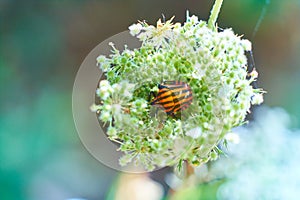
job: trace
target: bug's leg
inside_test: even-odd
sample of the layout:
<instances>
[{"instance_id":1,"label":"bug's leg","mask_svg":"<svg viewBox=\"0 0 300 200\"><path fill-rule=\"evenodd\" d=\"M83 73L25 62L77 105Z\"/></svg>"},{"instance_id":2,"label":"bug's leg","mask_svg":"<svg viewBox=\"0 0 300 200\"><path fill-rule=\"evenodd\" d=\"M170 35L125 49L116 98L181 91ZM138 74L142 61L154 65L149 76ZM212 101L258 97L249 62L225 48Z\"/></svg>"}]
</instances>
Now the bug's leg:
<instances>
[{"instance_id":1,"label":"bug's leg","mask_svg":"<svg viewBox=\"0 0 300 200\"><path fill-rule=\"evenodd\" d=\"M176 113L172 113L171 115L173 118L177 118L178 117L178 113L174 114Z\"/></svg>"},{"instance_id":2,"label":"bug's leg","mask_svg":"<svg viewBox=\"0 0 300 200\"><path fill-rule=\"evenodd\" d=\"M179 119L181 119L182 113L183 112L179 111L178 112L177 111L175 115L174 113L174 118Z\"/></svg>"},{"instance_id":3,"label":"bug's leg","mask_svg":"<svg viewBox=\"0 0 300 200\"><path fill-rule=\"evenodd\" d=\"M148 103L149 101L152 105L151 98L156 96L154 92L152 91L151 91L148 97Z\"/></svg>"},{"instance_id":4,"label":"bug's leg","mask_svg":"<svg viewBox=\"0 0 300 200\"><path fill-rule=\"evenodd\" d=\"M170 111L166 112L167 115L173 117L175 117L174 109L173 107Z\"/></svg>"}]
</instances>

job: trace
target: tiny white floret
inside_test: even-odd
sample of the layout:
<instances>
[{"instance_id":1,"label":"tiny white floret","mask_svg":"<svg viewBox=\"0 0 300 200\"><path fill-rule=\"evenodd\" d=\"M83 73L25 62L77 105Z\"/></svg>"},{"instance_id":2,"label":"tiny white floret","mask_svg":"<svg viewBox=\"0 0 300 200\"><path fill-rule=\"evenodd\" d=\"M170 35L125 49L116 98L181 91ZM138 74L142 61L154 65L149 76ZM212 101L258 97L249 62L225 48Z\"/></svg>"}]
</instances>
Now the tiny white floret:
<instances>
[{"instance_id":1,"label":"tiny white floret","mask_svg":"<svg viewBox=\"0 0 300 200\"><path fill-rule=\"evenodd\" d=\"M201 136L202 132L202 129L199 127L195 127L197 128L194 128L186 132L186 135L191 137L195 139Z\"/></svg>"}]
</instances>

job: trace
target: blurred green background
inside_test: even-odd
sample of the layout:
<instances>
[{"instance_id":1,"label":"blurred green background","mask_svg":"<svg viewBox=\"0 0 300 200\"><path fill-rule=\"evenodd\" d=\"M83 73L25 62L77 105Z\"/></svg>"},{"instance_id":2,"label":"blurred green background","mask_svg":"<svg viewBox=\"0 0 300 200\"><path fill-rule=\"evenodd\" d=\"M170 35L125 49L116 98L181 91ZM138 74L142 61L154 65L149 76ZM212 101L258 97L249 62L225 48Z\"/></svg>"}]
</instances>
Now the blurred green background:
<instances>
[{"instance_id":1,"label":"blurred green background","mask_svg":"<svg viewBox=\"0 0 300 200\"><path fill-rule=\"evenodd\" d=\"M107 197L115 180L119 174L98 162L85 150L78 137L73 123L71 102L72 88L76 73L85 56L99 43L109 37L127 29L127 27L138 20L146 19L149 23L153 23L164 14L167 19L175 15L175 21L184 22L187 8L191 14L197 14L201 19L207 20L213 0L154 0L150 1L140 0L105 0L93 1L83 0L43 1L0 0L0 120L0 199L43 199L50 200L74 198L97 199L103 199ZM265 105L283 107L291 115L294 129L299 127L300 115L300 55L300 0L237 0L233 1L225 0L218 21L220 28L232 27L237 34L242 34L253 42L253 51L257 69L260 74L258 85L269 92L265 95ZM266 12L256 33L255 28L262 12Z\"/></svg>"}]
</instances>

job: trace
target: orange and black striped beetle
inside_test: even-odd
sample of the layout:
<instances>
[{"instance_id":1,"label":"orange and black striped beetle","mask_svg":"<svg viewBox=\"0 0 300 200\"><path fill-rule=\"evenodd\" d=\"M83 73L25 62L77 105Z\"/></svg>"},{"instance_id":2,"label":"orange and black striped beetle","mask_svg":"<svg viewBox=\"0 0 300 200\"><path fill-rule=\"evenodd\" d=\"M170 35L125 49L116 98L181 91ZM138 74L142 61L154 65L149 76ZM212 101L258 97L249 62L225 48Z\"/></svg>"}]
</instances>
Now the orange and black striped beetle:
<instances>
[{"instance_id":1,"label":"orange and black striped beetle","mask_svg":"<svg viewBox=\"0 0 300 200\"><path fill-rule=\"evenodd\" d=\"M182 111L186 109L191 105L193 98L192 91L190 87L187 83L180 81L165 81L161 84L158 84L158 88L159 90L157 95L156 96L152 102L151 100L151 105L154 105L164 109L164 110L168 115L175 116L176 112Z\"/></svg>"}]
</instances>

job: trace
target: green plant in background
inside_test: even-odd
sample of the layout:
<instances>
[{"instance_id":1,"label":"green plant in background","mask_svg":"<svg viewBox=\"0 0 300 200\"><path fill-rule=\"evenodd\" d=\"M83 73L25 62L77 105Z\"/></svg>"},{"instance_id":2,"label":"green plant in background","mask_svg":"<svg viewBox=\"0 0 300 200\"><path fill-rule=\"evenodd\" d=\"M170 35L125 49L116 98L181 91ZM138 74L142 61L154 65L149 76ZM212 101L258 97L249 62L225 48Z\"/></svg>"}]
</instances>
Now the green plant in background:
<instances>
[{"instance_id":1,"label":"green plant in background","mask_svg":"<svg viewBox=\"0 0 300 200\"><path fill-rule=\"evenodd\" d=\"M106 80L101 80L96 93L101 100L101 104L92 106L92 111L100 111L99 120L108 125L107 134L109 139L120 144L120 150L126 154L120 159L120 164L124 165L133 161L151 171L156 167L177 166L180 170L184 161L197 166L210 160L216 160L221 152L217 145L222 141L226 143L225 135L234 127L242 125L251 105L263 103L262 90L253 88L251 83L256 80L258 73L254 70L249 74L247 70L247 59L244 51L251 51L251 42L238 36L230 29L226 29L219 32L215 24L222 2L217 0L213 8L208 23L200 20L194 15L190 17L187 11L187 18L184 24L172 23L173 18L165 22L158 21L156 26L150 25L144 22L140 22L129 27L130 33L142 42L141 48L131 50L127 48L121 52L112 45L112 54L108 57L101 55L96 59L101 69L105 72ZM157 86L164 81L179 80L187 84L191 87L193 98L192 104L185 110L175 115L168 115L160 110L157 114L153 114L150 104L152 91L157 94L159 90Z\"/></svg>"}]
</instances>

